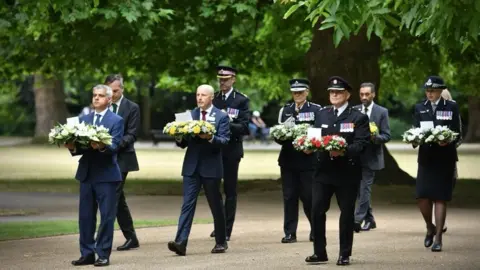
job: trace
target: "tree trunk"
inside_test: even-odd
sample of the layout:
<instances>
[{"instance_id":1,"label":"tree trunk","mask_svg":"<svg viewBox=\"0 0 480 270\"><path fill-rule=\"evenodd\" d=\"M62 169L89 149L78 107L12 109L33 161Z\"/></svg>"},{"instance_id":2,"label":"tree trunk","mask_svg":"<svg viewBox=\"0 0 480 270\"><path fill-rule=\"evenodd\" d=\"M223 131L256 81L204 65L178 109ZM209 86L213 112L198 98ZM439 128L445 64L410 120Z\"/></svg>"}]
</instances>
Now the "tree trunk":
<instances>
[{"instance_id":1,"label":"tree trunk","mask_svg":"<svg viewBox=\"0 0 480 270\"><path fill-rule=\"evenodd\" d=\"M332 76L341 76L349 82L353 89L350 102L357 105L359 101L358 87L363 82L373 82L377 87L377 97L379 94L380 73L379 64L379 59L381 52L381 40L372 34L370 41L367 38L365 29L361 30L357 36L351 36L349 40L343 40L336 49L333 42L333 30L331 29L320 31L318 25L313 29L314 33L310 48L306 55L307 69L308 77L311 83L312 100L321 105L325 105L330 104L327 92L327 86L328 78ZM415 180L407 173L400 168L395 160L384 145L385 163L385 169L379 173L375 183L379 184L414 184Z\"/></svg>"},{"instance_id":2,"label":"tree trunk","mask_svg":"<svg viewBox=\"0 0 480 270\"><path fill-rule=\"evenodd\" d=\"M48 78L41 74L35 74L34 77L35 110L36 115L35 140L44 140L48 135L52 127L58 123L65 123L67 116L67 109L65 101L65 95L62 81L55 78Z\"/></svg>"},{"instance_id":3,"label":"tree trunk","mask_svg":"<svg viewBox=\"0 0 480 270\"><path fill-rule=\"evenodd\" d=\"M480 98L478 97L477 97L472 96L468 97L468 129L464 139L465 142L473 143L474 142L480 142Z\"/></svg>"}]
</instances>

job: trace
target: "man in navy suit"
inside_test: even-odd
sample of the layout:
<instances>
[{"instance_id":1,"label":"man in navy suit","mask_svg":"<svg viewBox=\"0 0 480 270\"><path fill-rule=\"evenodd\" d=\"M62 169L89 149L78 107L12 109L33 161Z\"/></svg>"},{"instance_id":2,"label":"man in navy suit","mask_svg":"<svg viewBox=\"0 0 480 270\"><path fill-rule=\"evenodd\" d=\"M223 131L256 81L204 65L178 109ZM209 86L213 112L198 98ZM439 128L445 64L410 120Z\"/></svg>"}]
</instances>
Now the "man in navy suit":
<instances>
[{"instance_id":1,"label":"man in navy suit","mask_svg":"<svg viewBox=\"0 0 480 270\"><path fill-rule=\"evenodd\" d=\"M122 176L117 161L117 152L123 135L124 121L121 117L108 110L112 95L112 89L105 85L98 85L93 88L93 104L95 111L80 118L80 122L88 124L101 125L108 129L112 137L112 144L108 145L98 142L91 142L88 149L82 148L79 144L69 143L65 144L73 156L82 154L75 178L80 181L79 214L80 248L81 255L80 259L71 262L75 266L94 264L94 266L109 266L109 258L111 253L114 230L114 224L116 217L116 189L122 181ZM96 227L97 208L100 209L101 220L96 239L94 239ZM95 253L99 255L95 262Z\"/></svg>"},{"instance_id":2,"label":"man in navy suit","mask_svg":"<svg viewBox=\"0 0 480 270\"><path fill-rule=\"evenodd\" d=\"M186 256L186 248L194 216L198 195L202 186L204 190L213 216L216 244L211 252L214 253L224 253L228 248L226 240L226 228L225 217L220 187L221 179L223 175L222 152L222 147L228 144L230 135L228 115L212 105L214 94L214 89L209 85L202 85L197 88L196 96L198 108L196 108L191 112L193 120L203 120L211 123L215 125L216 133L213 135L204 134L192 137L184 138L176 138L176 144L182 148L187 148L182 169L183 183L183 203L179 220L178 229L175 241L169 241L168 246L169 250L174 252L178 255L182 256Z\"/></svg>"}]
</instances>

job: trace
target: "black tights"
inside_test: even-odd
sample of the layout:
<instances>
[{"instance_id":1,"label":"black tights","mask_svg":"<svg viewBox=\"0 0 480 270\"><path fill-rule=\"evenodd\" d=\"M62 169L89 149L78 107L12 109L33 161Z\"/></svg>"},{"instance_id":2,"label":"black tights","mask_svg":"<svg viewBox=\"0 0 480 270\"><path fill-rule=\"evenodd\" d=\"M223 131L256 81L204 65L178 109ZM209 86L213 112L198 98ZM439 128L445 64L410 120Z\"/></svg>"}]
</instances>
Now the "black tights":
<instances>
[{"instance_id":1,"label":"black tights","mask_svg":"<svg viewBox=\"0 0 480 270\"><path fill-rule=\"evenodd\" d=\"M432 201L428 199L418 199L417 203L423 217L427 226L427 234L431 234L435 233L435 243L442 243L442 232L444 227L446 216L446 212L447 206L445 201ZM433 205L435 205L435 226L433 225L432 220Z\"/></svg>"}]
</instances>

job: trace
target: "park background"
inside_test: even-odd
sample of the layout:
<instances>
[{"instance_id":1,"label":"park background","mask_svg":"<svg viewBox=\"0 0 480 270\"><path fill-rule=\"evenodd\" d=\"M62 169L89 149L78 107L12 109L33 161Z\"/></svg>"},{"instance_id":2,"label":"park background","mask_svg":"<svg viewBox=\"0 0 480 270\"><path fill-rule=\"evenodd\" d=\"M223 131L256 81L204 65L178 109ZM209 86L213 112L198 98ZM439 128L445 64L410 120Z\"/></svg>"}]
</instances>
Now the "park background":
<instances>
[{"instance_id":1,"label":"park background","mask_svg":"<svg viewBox=\"0 0 480 270\"><path fill-rule=\"evenodd\" d=\"M152 145L152 130L158 130L174 118L174 114L195 107L194 91L199 84L208 83L218 88L215 67L219 64L234 65L239 71L235 87L250 98L251 111L258 110L269 127L276 124L279 110L290 98L288 79L306 77L312 82L310 100L321 105L328 105L326 86L328 76L339 75L347 79L354 88L352 103L359 103L356 91L361 82L368 81L375 83L378 89L375 102L389 109L392 140L387 146L386 169L379 173L373 195L377 204L413 204L417 151L401 143L401 134L412 125L413 105L424 98L423 84L428 75L439 75L444 78L455 101L459 104L464 130L464 142L459 149L459 181L455 190L453 207L478 207L479 178L480 104L478 81L480 73L479 35L480 27L480 1L469 0L461 1L356 1L316 0L306 1L230 0L210 1L206 0L148 1L133 0L53 1L22 2L9 0L0 4L0 191L12 192L78 193L78 183L73 180L77 158L71 158L65 149L46 145L46 136L55 123L64 122L67 117L76 116L91 102L91 89L111 73L121 73L125 79L125 96L139 104L141 111L141 127L137 143L140 171L130 174L126 190L128 195L181 195L180 171L184 152L168 141ZM239 192L258 191L278 191L282 188L276 159L280 148L274 144L264 145L248 141L245 157L241 162ZM42 236L76 232L76 223L71 221L65 226L35 223L29 233L19 233L19 228L31 228L29 224L2 224L0 240ZM0 217L39 215L42 207L6 204L10 207L0 207ZM146 226L174 224L174 220L138 222Z\"/></svg>"}]
</instances>

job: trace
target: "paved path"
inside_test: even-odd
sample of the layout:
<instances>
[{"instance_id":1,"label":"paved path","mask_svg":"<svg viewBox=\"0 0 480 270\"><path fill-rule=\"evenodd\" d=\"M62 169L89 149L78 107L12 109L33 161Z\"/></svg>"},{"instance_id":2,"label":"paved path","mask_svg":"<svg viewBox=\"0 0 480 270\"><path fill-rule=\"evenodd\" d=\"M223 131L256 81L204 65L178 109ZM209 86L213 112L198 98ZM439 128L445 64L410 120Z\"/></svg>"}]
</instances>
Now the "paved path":
<instances>
[{"instance_id":1,"label":"paved path","mask_svg":"<svg viewBox=\"0 0 480 270\"><path fill-rule=\"evenodd\" d=\"M174 238L176 226L138 229L138 233L141 243L140 249L126 252L112 252L110 269L314 269L304 263L304 258L312 253L312 245L308 240L309 228L305 218L301 216L298 232L299 242L294 244L281 244L282 230L282 208L280 192L241 194L237 218L227 254L210 254L214 242L208 236L212 229L213 224L193 225L186 257L179 257L168 251L166 243ZM355 235L354 252L350 269L480 269L480 260L477 255L480 248L478 224L480 224L480 210L449 209L448 224L449 229L444 238L444 253L434 253L423 247L425 228L420 215L414 205L401 206L377 205L374 209L379 229ZM0 255L1 269L74 269L70 264L70 260L78 258L78 235L0 242ZM0 207L20 207L29 208L33 206L42 209L44 217L75 218L77 213L77 199L75 195L67 194L56 194L0 193ZM181 197L161 196L130 196L129 201L135 218L177 218L181 202ZM326 269L337 268L334 264L338 253L338 208L333 202L327 221L327 232L329 263L314 268ZM196 218L209 218L210 214L205 198L200 197ZM122 244L123 240L120 231L115 232L114 247Z\"/></svg>"}]
</instances>

